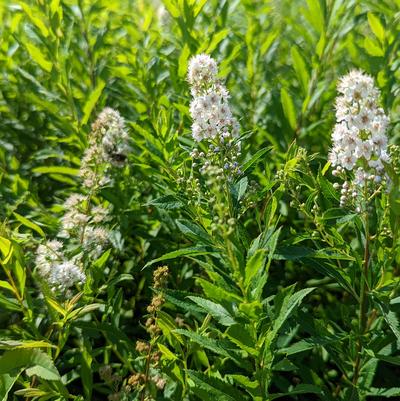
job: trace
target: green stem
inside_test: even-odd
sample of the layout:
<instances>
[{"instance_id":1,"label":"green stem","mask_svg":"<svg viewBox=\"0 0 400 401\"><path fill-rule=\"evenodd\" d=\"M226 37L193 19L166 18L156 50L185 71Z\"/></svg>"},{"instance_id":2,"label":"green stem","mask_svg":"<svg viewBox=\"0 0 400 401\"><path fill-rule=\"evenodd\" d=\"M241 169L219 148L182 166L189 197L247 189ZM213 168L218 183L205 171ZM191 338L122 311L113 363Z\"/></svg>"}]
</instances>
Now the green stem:
<instances>
[{"instance_id":1,"label":"green stem","mask_svg":"<svg viewBox=\"0 0 400 401\"><path fill-rule=\"evenodd\" d=\"M141 392L140 396L140 400L143 401L145 400L147 387L148 385L150 369L151 356L152 348L152 344L150 341L148 351L146 358L145 375L144 386Z\"/></svg>"},{"instance_id":2,"label":"green stem","mask_svg":"<svg viewBox=\"0 0 400 401\"><path fill-rule=\"evenodd\" d=\"M361 363L362 337L365 333L367 326L368 302L367 296L368 292L368 289L366 281L368 276L368 270L370 255L370 240L369 221L368 210L365 213L365 236L364 259L361 276L360 291L360 299L359 322L359 336L356 350L357 354L355 363L354 368L354 373L352 382L355 388L358 382L362 365Z\"/></svg>"}]
</instances>

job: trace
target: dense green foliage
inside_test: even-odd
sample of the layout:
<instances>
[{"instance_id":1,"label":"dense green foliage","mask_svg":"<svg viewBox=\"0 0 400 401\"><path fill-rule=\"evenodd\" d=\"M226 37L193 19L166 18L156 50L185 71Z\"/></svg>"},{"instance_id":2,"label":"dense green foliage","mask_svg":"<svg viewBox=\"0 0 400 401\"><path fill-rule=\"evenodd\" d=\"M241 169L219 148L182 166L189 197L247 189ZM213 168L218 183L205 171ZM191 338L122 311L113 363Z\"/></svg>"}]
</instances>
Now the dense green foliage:
<instances>
[{"instance_id":1,"label":"dense green foliage","mask_svg":"<svg viewBox=\"0 0 400 401\"><path fill-rule=\"evenodd\" d=\"M387 134L392 145L398 143L400 111L400 0L391 0L28 0L0 2L0 265L0 400L202 400L206 401L343 400L400 399L399 263L400 259L400 154L387 169L392 182L388 191L376 191L361 214L350 207L339 207L340 197L328 160L334 117L337 79L356 67L372 75L381 92L380 103L391 120ZM230 106L241 127L241 151L238 159L243 173L231 180L226 173L203 176L192 162L192 149L208 152L204 144L195 144L191 134L190 90L186 77L190 57L202 53L210 54L219 64L219 75L231 93ZM72 194L81 194L83 212L89 215L98 206L112 210L106 225L111 234L107 245L99 255L74 236L61 239L70 258L80 258L87 280L64 292L52 289L40 276L37 255L38 246L60 236L66 201ZM92 125L104 107L112 107L124 117L130 138L130 154L113 154L123 166L96 166L98 172L108 168L111 180L88 191L78 173L93 134ZM96 226L94 213L88 225Z\"/></svg>"}]
</instances>

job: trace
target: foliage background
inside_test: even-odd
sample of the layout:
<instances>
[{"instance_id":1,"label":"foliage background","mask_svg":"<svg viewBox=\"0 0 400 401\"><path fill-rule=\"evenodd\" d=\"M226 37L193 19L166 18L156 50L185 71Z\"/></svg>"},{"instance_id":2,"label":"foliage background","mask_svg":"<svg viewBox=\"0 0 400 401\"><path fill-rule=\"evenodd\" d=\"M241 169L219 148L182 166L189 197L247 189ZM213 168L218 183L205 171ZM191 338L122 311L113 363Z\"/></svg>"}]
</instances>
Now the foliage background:
<instances>
[{"instance_id":1,"label":"foliage background","mask_svg":"<svg viewBox=\"0 0 400 401\"><path fill-rule=\"evenodd\" d=\"M3 0L0 4L0 189L2 236L14 239L23 248L26 270L26 292L31 296L31 321L18 310L6 289L0 295L0 335L5 339L42 340L45 333L34 334L35 319L43 319L43 307L33 275L33 255L41 234L16 216L24 216L36 224L50 237L56 233L60 207L69 193L79 191L79 181L76 176L92 122L104 106L116 108L126 120L134 145L129 167L122 173L117 192L105 190L102 196L114 205L120 229L115 241L114 267L121 280L114 281L116 276L104 279L103 287L91 300L105 303L108 307L98 314L103 329L97 331L88 324L95 318L77 320L63 356L56 364L61 372L72 372L68 389L72 394L98 400L108 391L100 383L97 370L108 361L116 362L113 352L122 354L124 360L135 360L134 341L147 335L142 324L151 295L151 269L142 267L152 260L191 243L177 226L176 221L186 214L184 210L166 210L150 204L153 200L177 190L175 181L182 171L187 154L184 150L192 146L189 111L190 93L186 80L188 58L204 51L219 61L220 73L231 93L231 104L246 137L243 147L243 160L249 160L259 149L272 146L251 174L265 194L278 169L294 156L292 142L317 155L311 160L309 173L316 173L325 165L333 123L337 78L356 67L373 75L382 93L383 106L391 119L390 142L397 143L399 134L399 68L400 2L396 0L271 0L193 1L189 0L139 1L109 1L61 0L13 1ZM299 288L319 286L302 311L302 319L307 320L307 310L319 319L346 320L346 297L342 290L307 264L292 260L272 260L268 294L297 282ZM318 374L334 389L338 382L338 371L322 350L317 357L304 356L297 366L311 365L304 376L297 370L275 374L272 387L279 393L299 382L318 384ZM290 196L283 191L277 200L282 243L313 229L307 219L290 206ZM168 261L171 272L169 289L182 291L200 291L194 279L202 274L197 261L187 258ZM251 239L259 234L263 200L243 215L242 223ZM397 368L380 362L378 387L400 387ZM292 395L289 399L310 400L312 396ZM303 187L305 200L311 191ZM391 274L396 277L398 273L395 266Z\"/></svg>"}]
</instances>

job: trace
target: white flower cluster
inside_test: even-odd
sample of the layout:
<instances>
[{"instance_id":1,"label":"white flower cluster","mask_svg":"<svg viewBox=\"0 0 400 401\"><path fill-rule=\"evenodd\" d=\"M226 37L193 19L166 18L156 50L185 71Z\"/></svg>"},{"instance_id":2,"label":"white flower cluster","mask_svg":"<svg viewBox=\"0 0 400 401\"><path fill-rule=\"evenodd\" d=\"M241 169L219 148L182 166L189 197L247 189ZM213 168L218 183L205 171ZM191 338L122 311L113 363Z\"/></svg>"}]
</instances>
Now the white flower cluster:
<instances>
[{"instance_id":1,"label":"white flower cluster","mask_svg":"<svg viewBox=\"0 0 400 401\"><path fill-rule=\"evenodd\" d=\"M355 70L341 78L338 87L339 95L336 101L336 117L337 121L332 134L333 146L328 158L334 168L333 176L345 176L347 171L354 171L354 178L352 182L345 182L341 190L341 205L345 204L349 198L357 199L357 193L373 186L385 179L384 164L390 160L387 150L388 141L386 131L389 121L383 110L379 105L379 90L375 87L373 78L363 72ZM336 188L341 187L337 183Z\"/></svg>"},{"instance_id":2,"label":"white flower cluster","mask_svg":"<svg viewBox=\"0 0 400 401\"><path fill-rule=\"evenodd\" d=\"M62 229L59 236L69 238L71 233L78 231L88 223L89 217L85 211L83 204L87 201L87 197L81 194L74 193L70 195L64 203L64 207L66 211L61 220L61 225Z\"/></svg>"},{"instance_id":3,"label":"white flower cluster","mask_svg":"<svg viewBox=\"0 0 400 401\"><path fill-rule=\"evenodd\" d=\"M76 238L85 251L89 253L91 257L95 258L99 256L109 241L110 232L102 226L109 220L111 209L99 205L95 206L91 205L89 197L79 194L73 194L65 201L64 205L66 212L61 220L62 229L59 234L60 237L69 238Z\"/></svg>"},{"instance_id":4,"label":"white flower cluster","mask_svg":"<svg viewBox=\"0 0 400 401\"><path fill-rule=\"evenodd\" d=\"M85 228L83 235L82 242L83 249L89 253L92 257L96 259L96 258L100 257L105 248L110 241L110 232L106 228L99 226L98 227L90 225Z\"/></svg>"},{"instance_id":5,"label":"white flower cluster","mask_svg":"<svg viewBox=\"0 0 400 401\"><path fill-rule=\"evenodd\" d=\"M239 138L240 127L229 106L229 93L225 86L217 79L218 71L217 63L209 55L201 54L190 59L188 71L188 81L191 86L191 91L193 98L190 105L190 112L193 120L192 129L192 136L196 142L205 142L208 150L204 152L194 149L191 153L191 157L195 160L193 167L201 164L200 173L207 175L210 166L215 166L222 169L222 175L229 180L242 173L238 161L241 146Z\"/></svg>"},{"instance_id":6,"label":"white flower cluster","mask_svg":"<svg viewBox=\"0 0 400 401\"><path fill-rule=\"evenodd\" d=\"M205 54L201 54L192 58L189 63L188 78L191 88L193 99L190 105L190 112L193 120L192 131L193 138L198 142L204 139L214 140L224 143L239 135L239 124L232 114L228 103L229 93L223 84L219 82L217 78L218 70L217 64L212 58Z\"/></svg>"},{"instance_id":7,"label":"white flower cluster","mask_svg":"<svg viewBox=\"0 0 400 401\"><path fill-rule=\"evenodd\" d=\"M36 263L39 275L47 282L52 291L57 291L64 293L76 284L82 285L86 281L86 277L77 260L67 260L64 258L62 249L64 245L59 241L53 240L39 246L37 250Z\"/></svg>"},{"instance_id":8,"label":"white flower cluster","mask_svg":"<svg viewBox=\"0 0 400 401\"><path fill-rule=\"evenodd\" d=\"M86 280L86 276L83 270L83 257L98 258L104 250L105 246L109 243L110 232L102 226L107 222L111 209L98 205L93 207L90 202L90 197L79 194L73 194L64 202L65 213L61 219L61 229L58 235L59 239L71 240L73 244L80 245L85 254L81 253L77 254L69 260L63 250L63 243L57 240L48 241L46 244L39 245L36 256L36 264L38 273L48 284L52 291L61 293L65 295L67 290L77 284L83 284Z\"/></svg>"},{"instance_id":9,"label":"white flower cluster","mask_svg":"<svg viewBox=\"0 0 400 401\"><path fill-rule=\"evenodd\" d=\"M125 129L125 122L118 112L110 108L105 108L93 125L89 138L89 146L85 153L81 165L80 173L87 195L73 193L64 203L65 214L61 217L61 229L57 236L74 246L74 256L68 260L64 251L62 242L55 240L49 241L44 245L40 245L37 250L36 263L38 273L49 285L52 290L56 292L66 293L73 285L86 282L86 277L82 267L86 257L94 259L99 257L110 240L110 231L103 226L109 219L111 208L98 205L93 205L92 196L103 185L109 181L107 173L111 165L119 167L123 166L130 150L128 134ZM76 255L76 246L81 247L81 252Z\"/></svg>"},{"instance_id":10,"label":"white flower cluster","mask_svg":"<svg viewBox=\"0 0 400 401\"><path fill-rule=\"evenodd\" d=\"M84 187L92 190L107 183L109 180L106 173L109 164L118 167L124 167L130 149L129 142L129 136L125 128L125 124L124 120L116 110L109 108L105 108L99 115L97 119L93 124L89 139L89 146L85 153L81 164L80 175L83 180Z\"/></svg>"},{"instance_id":11,"label":"white flower cluster","mask_svg":"<svg viewBox=\"0 0 400 401\"><path fill-rule=\"evenodd\" d=\"M216 61L206 54L201 54L191 58L189 62L188 71L188 80L193 92L193 96L197 96L201 92L204 87L210 86L216 82L216 77L218 73L218 67Z\"/></svg>"}]
</instances>

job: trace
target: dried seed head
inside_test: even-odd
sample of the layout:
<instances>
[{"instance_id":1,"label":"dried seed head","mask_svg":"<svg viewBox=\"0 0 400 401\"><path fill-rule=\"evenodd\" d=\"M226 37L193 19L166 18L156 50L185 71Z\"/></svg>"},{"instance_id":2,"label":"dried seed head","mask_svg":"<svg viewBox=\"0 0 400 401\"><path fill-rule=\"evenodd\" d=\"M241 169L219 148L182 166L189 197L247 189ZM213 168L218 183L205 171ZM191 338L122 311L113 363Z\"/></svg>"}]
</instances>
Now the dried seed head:
<instances>
[{"instance_id":1,"label":"dried seed head","mask_svg":"<svg viewBox=\"0 0 400 401\"><path fill-rule=\"evenodd\" d=\"M132 387L136 388L144 384L146 380L146 378L145 374L141 373L136 373L132 375L131 375L128 380L128 385L132 386Z\"/></svg>"},{"instance_id":2,"label":"dried seed head","mask_svg":"<svg viewBox=\"0 0 400 401\"><path fill-rule=\"evenodd\" d=\"M161 390L165 387L166 381L166 380L162 378L162 377L158 375L153 378L152 379L152 380L155 384L158 389Z\"/></svg>"},{"instance_id":3,"label":"dried seed head","mask_svg":"<svg viewBox=\"0 0 400 401\"><path fill-rule=\"evenodd\" d=\"M99 368L99 375L101 379L105 381L111 381L112 369L110 365L105 365Z\"/></svg>"},{"instance_id":4,"label":"dried seed head","mask_svg":"<svg viewBox=\"0 0 400 401\"><path fill-rule=\"evenodd\" d=\"M152 299L151 304L147 307L147 311L150 313L153 313L159 310L162 305L163 305L165 301L164 297L160 294L156 294Z\"/></svg>"},{"instance_id":5,"label":"dried seed head","mask_svg":"<svg viewBox=\"0 0 400 401\"><path fill-rule=\"evenodd\" d=\"M169 274L169 270L167 266L161 266L156 269L153 274L154 286L154 288L160 288L164 287L167 281Z\"/></svg>"},{"instance_id":6,"label":"dried seed head","mask_svg":"<svg viewBox=\"0 0 400 401\"><path fill-rule=\"evenodd\" d=\"M140 353L147 353L149 349L149 345L145 342L140 340L136 342L136 351L138 351Z\"/></svg>"}]
</instances>

